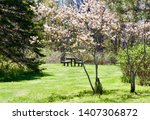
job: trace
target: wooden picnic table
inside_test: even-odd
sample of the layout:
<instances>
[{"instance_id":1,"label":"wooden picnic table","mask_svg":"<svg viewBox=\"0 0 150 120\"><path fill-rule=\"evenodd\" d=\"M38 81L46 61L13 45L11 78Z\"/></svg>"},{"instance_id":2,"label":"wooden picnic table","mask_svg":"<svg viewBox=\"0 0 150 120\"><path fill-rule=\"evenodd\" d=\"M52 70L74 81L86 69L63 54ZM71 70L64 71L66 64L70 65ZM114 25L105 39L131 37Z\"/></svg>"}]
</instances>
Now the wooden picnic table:
<instances>
[{"instance_id":1,"label":"wooden picnic table","mask_svg":"<svg viewBox=\"0 0 150 120\"><path fill-rule=\"evenodd\" d=\"M76 58L72 57L68 57L64 59L69 60L71 61L71 65L72 67L73 62L75 67L75 62Z\"/></svg>"},{"instance_id":2,"label":"wooden picnic table","mask_svg":"<svg viewBox=\"0 0 150 120\"><path fill-rule=\"evenodd\" d=\"M60 60L61 60L61 63L63 63L64 66L66 66L66 65L69 66L70 63L70 66L76 66L76 63L79 66L81 65L82 66L83 65L83 61L81 59L77 58L72 55L65 55L65 56L63 55ZM66 57L65 57L66 56Z\"/></svg>"},{"instance_id":3,"label":"wooden picnic table","mask_svg":"<svg viewBox=\"0 0 150 120\"><path fill-rule=\"evenodd\" d=\"M75 67L77 63L79 67L81 65L82 68L83 61L79 59L72 57L68 57L64 59L69 60L70 60L70 63L72 67L74 65Z\"/></svg>"}]
</instances>

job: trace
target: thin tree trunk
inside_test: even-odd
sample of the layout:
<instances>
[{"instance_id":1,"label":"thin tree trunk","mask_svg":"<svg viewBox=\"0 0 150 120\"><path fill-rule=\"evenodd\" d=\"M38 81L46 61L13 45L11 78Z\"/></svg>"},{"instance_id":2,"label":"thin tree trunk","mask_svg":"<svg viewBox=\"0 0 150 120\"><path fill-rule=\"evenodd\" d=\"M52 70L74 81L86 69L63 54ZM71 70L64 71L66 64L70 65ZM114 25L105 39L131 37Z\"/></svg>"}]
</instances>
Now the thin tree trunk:
<instances>
[{"instance_id":1,"label":"thin tree trunk","mask_svg":"<svg viewBox=\"0 0 150 120\"><path fill-rule=\"evenodd\" d=\"M65 50L65 46L62 45L60 49L61 54L60 61L61 62L65 60L65 53L66 55Z\"/></svg>"},{"instance_id":2,"label":"thin tree trunk","mask_svg":"<svg viewBox=\"0 0 150 120\"><path fill-rule=\"evenodd\" d=\"M94 59L95 69L96 74L95 79L95 93L102 94L103 93L102 86L102 85L98 76L98 55L97 57L95 53L94 55Z\"/></svg>"},{"instance_id":3,"label":"thin tree trunk","mask_svg":"<svg viewBox=\"0 0 150 120\"><path fill-rule=\"evenodd\" d=\"M118 36L116 32L116 35L114 43L114 49L116 56L118 52Z\"/></svg>"},{"instance_id":4,"label":"thin tree trunk","mask_svg":"<svg viewBox=\"0 0 150 120\"><path fill-rule=\"evenodd\" d=\"M84 63L82 63L82 65L87 76L91 87L93 91L94 94L95 92L95 91L90 78L88 73L85 67Z\"/></svg>"},{"instance_id":5,"label":"thin tree trunk","mask_svg":"<svg viewBox=\"0 0 150 120\"><path fill-rule=\"evenodd\" d=\"M98 64L95 64L96 76L96 80L98 77Z\"/></svg>"},{"instance_id":6,"label":"thin tree trunk","mask_svg":"<svg viewBox=\"0 0 150 120\"><path fill-rule=\"evenodd\" d=\"M130 77L131 81L131 88L130 92L133 93L135 92L135 74L132 70L131 73Z\"/></svg>"},{"instance_id":7,"label":"thin tree trunk","mask_svg":"<svg viewBox=\"0 0 150 120\"><path fill-rule=\"evenodd\" d=\"M96 51L93 56L94 58L95 70L96 74L95 75L96 80L98 77L98 59L96 55Z\"/></svg>"},{"instance_id":8,"label":"thin tree trunk","mask_svg":"<svg viewBox=\"0 0 150 120\"><path fill-rule=\"evenodd\" d=\"M94 94L95 92L94 87L93 86L89 75L84 64L83 59L82 61L82 65L87 76L89 82L92 90L93 92ZM77 58L74 54L72 55L76 58Z\"/></svg>"}]
</instances>

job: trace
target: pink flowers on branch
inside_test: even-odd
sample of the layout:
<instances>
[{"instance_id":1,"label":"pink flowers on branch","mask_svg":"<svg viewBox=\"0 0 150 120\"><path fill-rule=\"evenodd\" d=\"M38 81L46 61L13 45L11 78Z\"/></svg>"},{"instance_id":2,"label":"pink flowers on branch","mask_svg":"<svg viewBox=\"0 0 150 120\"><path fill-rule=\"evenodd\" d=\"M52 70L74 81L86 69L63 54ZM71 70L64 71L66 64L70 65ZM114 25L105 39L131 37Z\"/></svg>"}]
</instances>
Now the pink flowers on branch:
<instances>
[{"instance_id":1,"label":"pink flowers on branch","mask_svg":"<svg viewBox=\"0 0 150 120\"><path fill-rule=\"evenodd\" d=\"M59 43L59 46L62 41L68 41L73 42L72 46L69 47L74 47L80 44L77 44L77 42L82 44L83 42L86 47L86 48L93 49L92 47L95 47L94 39L96 39L92 37L97 35L94 35L100 33L105 36L107 36L112 33L114 29L117 29L116 18L115 14L111 13L106 7L104 2L100 1L93 0L89 0L83 4L79 9L74 9L72 6L58 7L55 4L51 7L44 6L43 4L40 4L39 8L37 12L42 16L46 18L46 22L44 26L45 28L46 35L48 36L49 42Z\"/></svg>"}]
</instances>

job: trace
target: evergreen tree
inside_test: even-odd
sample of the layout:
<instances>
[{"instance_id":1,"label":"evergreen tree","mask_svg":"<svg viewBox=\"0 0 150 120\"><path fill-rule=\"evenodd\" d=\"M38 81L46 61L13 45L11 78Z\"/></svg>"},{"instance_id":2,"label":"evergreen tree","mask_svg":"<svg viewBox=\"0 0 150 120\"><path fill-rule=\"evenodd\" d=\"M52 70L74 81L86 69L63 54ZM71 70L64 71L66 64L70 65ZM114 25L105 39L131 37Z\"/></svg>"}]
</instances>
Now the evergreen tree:
<instances>
[{"instance_id":1,"label":"evergreen tree","mask_svg":"<svg viewBox=\"0 0 150 120\"><path fill-rule=\"evenodd\" d=\"M43 47L41 40L42 40L42 23L37 20L36 21L36 16L31 8L32 5L35 5L33 1L29 0L0 0L0 56L2 56L13 62L27 66L30 69L35 71L39 71L38 67L41 62L38 58L42 56L40 49L41 48Z\"/></svg>"}]
</instances>

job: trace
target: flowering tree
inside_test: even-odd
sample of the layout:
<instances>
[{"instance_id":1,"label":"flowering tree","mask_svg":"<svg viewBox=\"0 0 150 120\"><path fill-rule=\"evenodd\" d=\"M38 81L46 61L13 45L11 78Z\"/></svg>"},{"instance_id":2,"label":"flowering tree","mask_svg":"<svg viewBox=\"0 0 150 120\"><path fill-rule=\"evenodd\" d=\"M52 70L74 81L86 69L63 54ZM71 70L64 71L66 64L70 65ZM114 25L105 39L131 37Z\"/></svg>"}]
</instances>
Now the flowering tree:
<instances>
[{"instance_id":1,"label":"flowering tree","mask_svg":"<svg viewBox=\"0 0 150 120\"><path fill-rule=\"evenodd\" d=\"M92 0L86 3L80 8L76 15L77 17L77 24L78 22L80 32L77 37L78 44L78 48L79 46L83 46L81 48L82 51L82 48L86 50L91 53L94 59L95 68L96 72L95 77L96 75L95 87L94 92L102 94L102 85L101 85L98 73L98 62L99 58L98 57L101 52L103 52L104 48L104 41L106 41L109 36L109 34L111 34L113 30L113 29L111 28L116 27L115 19L115 15L113 13L109 12L104 3L105 2ZM80 50L79 48L78 50Z\"/></svg>"},{"instance_id":2,"label":"flowering tree","mask_svg":"<svg viewBox=\"0 0 150 120\"><path fill-rule=\"evenodd\" d=\"M150 27L150 23L141 22L139 23L134 23L126 24L126 28L125 26L122 32L122 42L124 43L123 47L125 48L124 50L126 54L124 59L127 61L128 70L129 74L129 80L131 84L131 92L135 92L135 78L140 67L147 54L146 48L147 46L146 40L147 42L150 38L149 39L150 31L149 33ZM138 49L137 46L137 45L141 44L142 45L142 49L139 49L138 53L135 52L135 48Z\"/></svg>"},{"instance_id":3,"label":"flowering tree","mask_svg":"<svg viewBox=\"0 0 150 120\"><path fill-rule=\"evenodd\" d=\"M95 89L93 86L90 78L86 69L85 68L84 63L83 66L85 71L87 75L92 89L94 93L97 93L102 94L103 90L102 91L102 86L99 78L98 71L98 59L99 61L98 54L102 53L104 49L103 43L109 36L109 35L113 33L113 29L116 29L116 23L115 15L109 11L106 7L104 1L88 0L81 5L79 9L76 9L71 6L58 7L55 5L52 7L48 7L41 5L40 10L41 14L45 16L46 16L45 33L46 31L47 35L49 41L52 46L53 42L57 48L64 46L65 47L71 51L74 52L74 51L79 52L86 50L88 52L93 56L94 60L95 68L96 72L95 77L96 75L95 85Z\"/></svg>"},{"instance_id":4,"label":"flowering tree","mask_svg":"<svg viewBox=\"0 0 150 120\"><path fill-rule=\"evenodd\" d=\"M120 49L124 48L123 49L126 54L123 59L125 60L127 64L123 66L123 67L127 69L129 73L129 80L131 83L131 92L135 92L135 78L138 71L146 55L147 55L146 48L149 43L150 25L149 16L150 6L149 8L150 1L146 0L112 0L106 0L107 2L107 4L112 11L116 12L117 15L119 20L118 24L119 28L116 32L117 34L118 35L113 37L117 38L115 42L116 43L118 43L114 45L116 46L118 45ZM134 50L140 43L142 46L142 51L138 51L143 55L135 55L135 51ZM138 58L134 57L137 56Z\"/></svg>"}]
</instances>

